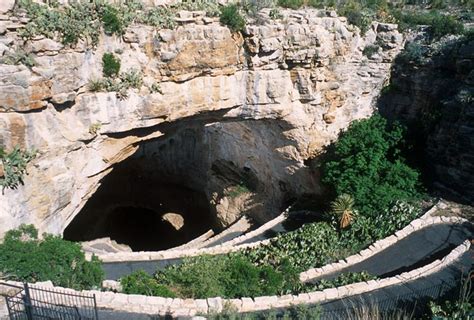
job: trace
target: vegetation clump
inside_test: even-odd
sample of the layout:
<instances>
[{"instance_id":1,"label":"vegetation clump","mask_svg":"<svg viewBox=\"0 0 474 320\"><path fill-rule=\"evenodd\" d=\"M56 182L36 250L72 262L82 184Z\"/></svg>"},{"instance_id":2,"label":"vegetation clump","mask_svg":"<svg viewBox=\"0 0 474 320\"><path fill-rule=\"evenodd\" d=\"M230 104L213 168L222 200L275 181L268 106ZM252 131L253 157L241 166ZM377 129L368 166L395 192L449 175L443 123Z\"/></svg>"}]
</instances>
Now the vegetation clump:
<instances>
[{"instance_id":1,"label":"vegetation clump","mask_svg":"<svg viewBox=\"0 0 474 320\"><path fill-rule=\"evenodd\" d=\"M278 0L278 5L285 8L297 9L304 5L304 1L302 0Z\"/></svg>"},{"instance_id":2,"label":"vegetation clump","mask_svg":"<svg viewBox=\"0 0 474 320\"><path fill-rule=\"evenodd\" d=\"M11 152L7 152L2 148L0 146L0 169L2 169L0 173L0 185L2 188L2 193L6 188L15 189L21 184L23 184L23 177L26 173L26 169L27 165L31 160L35 158L37 152L33 151L21 150L17 145Z\"/></svg>"},{"instance_id":3,"label":"vegetation clump","mask_svg":"<svg viewBox=\"0 0 474 320\"><path fill-rule=\"evenodd\" d=\"M156 296L173 298L177 296L170 290L165 286L161 285L151 276L142 270L138 270L122 278L120 282L122 287L123 292L127 294L140 294L150 296Z\"/></svg>"},{"instance_id":4,"label":"vegetation clump","mask_svg":"<svg viewBox=\"0 0 474 320\"><path fill-rule=\"evenodd\" d=\"M102 58L103 66L103 72L104 78L100 79L90 79L88 85L88 89L93 92L98 92L102 91L111 92L116 92L116 94L119 99L123 99L127 98L129 89L134 88L139 89L143 84L143 77L140 71L133 69L120 73L120 68L121 66L120 59L112 53L105 53Z\"/></svg>"},{"instance_id":5,"label":"vegetation clump","mask_svg":"<svg viewBox=\"0 0 474 320\"><path fill-rule=\"evenodd\" d=\"M359 211L361 215L374 217L384 210L391 207L397 200L409 200L419 198L420 191L419 173L405 164L405 160L400 152L403 142L404 129L400 125L390 124L378 114L368 119L353 122L347 131L341 134L332 151L332 159L323 165L323 182L330 186L337 195L348 194L354 198L355 203L354 207Z\"/></svg>"},{"instance_id":6,"label":"vegetation clump","mask_svg":"<svg viewBox=\"0 0 474 320\"><path fill-rule=\"evenodd\" d=\"M119 74L121 65L120 60L120 59L116 57L113 53L104 53L102 58L103 68L103 73L104 77L115 77Z\"/></svg>"},{"instance_id":7,"label":"vegetation clump","mask_svg":"<svg viewBox=\"0 0 474 320\"><path fill-rule=\"evenodd\" d=\"M321 291L325 289L338 287L360 282L364 282L377 279L378 278L364 271L360 272L352 273L354 272L343 273L332 279L328 280L323 279L318 281L314 284L309 284L305 286L305 292L317 291Z\"/></svg>"},{"instance_id":8,"label":"vegetation clump","mask_svg":"<svg viewBox=\"0 0 474 320\"><path fill-rule=\"evenodd\" d=\"M221 23L228 26L233 32L236 32L243 31L245 27L246 23L245 19L240 12L239 6L236 4L231 4L224 6L221 10L220 19Z\"/></svg>"},{"instance_id":9,"label":"vegetation clump","mask_svg":"<svg viewBox=\"0 0 474 320\"><path fill-rule=\"evenodd\" d=\"M91 261L86 260L79 244L63 240L59 237L48 234L44 234L42 239L38 239L38 231L31 225L22 225L17 229L8 231L5 235L4 241L0 245L0 272L7 274L9 279L18 281L31 282L44 281L51 280L54 285L82 290L100 287L104 275L101 266L101 264L97 257L93 256Z\"/></svg>"},{"instance_id":10,"label":"vegetation clump","mask_svg":"<svg viewBox=\"0 0 474 320\"><path fill-rule=\"evenodd\" d=\"M0 63L11 65L19 65L21 64L26 66L29 68L35 67L36 63L32 54L31 54L20 49L13 52L6 52L2 58L0 58Z\"/></svg>"}]
</instances>

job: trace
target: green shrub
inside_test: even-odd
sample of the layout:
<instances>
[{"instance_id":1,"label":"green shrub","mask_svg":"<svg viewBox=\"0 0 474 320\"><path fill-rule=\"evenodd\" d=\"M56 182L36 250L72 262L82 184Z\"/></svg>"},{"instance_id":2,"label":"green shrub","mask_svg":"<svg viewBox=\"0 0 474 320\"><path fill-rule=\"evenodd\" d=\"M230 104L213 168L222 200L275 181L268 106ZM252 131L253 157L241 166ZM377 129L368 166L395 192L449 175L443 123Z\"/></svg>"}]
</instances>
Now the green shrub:
<instances>
[{"instance_id":1,"label":"green shrub","mask_svg":"<svg viewBox=\"0 0 474 320\"><path fill-rule=\"evenodd\" d=\"M398 62L409 63L413 63L411 62L418 64L422 62L424 57L425 51L422 45L418 43L414 42L410 42L405 45L405 46L404 50L399 54L397 58Z\"/></svg>"},{"instance_id":2,"label":"green shrub","mask_svg":"<svg viewBox=\"0 0 474 320\"><path fill-rule=\"evenodd\" d=\"M436 302L432 301L429 303L432 319L449 319L451 320L460 319L470 320L474 315L474 292L472 288L474 276L474 271L471 269L469 273L463 276L458 298L451 297L442 302L438 301Z\"/></svg>"},{"instance_id":3,"label":"green shrub","mask_svg":"<svg viewBox=\"0 0 474 320\"><path fill-rule=\"evenodd\" d=\"M430 24L431 30L431 34L436 40L446 35L453 34L462 34L464 31L464 27L462 23L452 16L440 14L434 14L432 20Z\"/></svg>"},{"instance_id":4,"label":"green shrub","mask_svg":"<svg viewBox=\"0 0 474 320\"><path fill-rule=\"evenodd\" d=\"M245 27L246 23L245 19L241 14L238 6L234 4L229 4L231 5L224 6L221 10L220 19L221 23L228 26L233 32L236 32L243 31Z\"/></svg>"},{"instance_id":5,"label":"green shrub","mask_svg":"<svg viewBox=\"0 0 474 320\"><path fill-rule=\"evenodd\" d=\"M282 19L283 17L283 16L278 8L272 8L269 13L269 17L274 20Z\"/></svg>"},{"instance_id":6,"label":"green shrub","mask_svg":"<svg viewBox=\"0 0 474 320\"><path fill-rule=\"evenodd\" d=\"M299 8L304 4L304 0L278 0L278 5L282 7L294 9L298 9Z\"/></svg>"},{"instance_id":7,"label":"green shrub","mask_svg":"<svg viewBox=\"0 0 474 320\"><path fill-rule=\"evenodd\" d=\"M309 6L316 8L324 8L326 4L326 1L324 0L309 0L308 3Z\"/></svg>"},{"instance_id":8,"label":"green shrub","mask_svg":"<svg viewBox=\"0 0 474 320\"><path fill-rule=\"evenodd\" d=\"M327 161L323 166L323 173L322 180L334 190L337 195L344 194L353 195L355 202L355 207L361 215L375 217L394 204L396 200L406 200L419 197L420 193L419 173L405 164L400 152L400 148L403 143L403 128L397 124L389 125L386 120L379 115L375 115L371 118L353 122L346 132L342 133L331 152L332 160Z\"/></svg>"},{"instance_id":9,"label":"green shrub","mask_svg":"<svg viewBox=\"0 0 474 320\"><path fill-rule=\"evenodd\" d=\"M179 297L204 298L218 296L230 298L249 297L278 294L283 288L285 284L282 273L268 266L256 266L243 256L239 254L232 254L224 256L202 256L185 259L182 264L168 267L166 269L157 271L155 277L158 282L176 290Z\"/></svg>"},{"instance_id":10,"label":"green shrub","mask_svg":"<svg viewBox=\"0 0 474 320\"><path fill-rule=\"evenodd\" d=\"M133 69L132 69L128 71L120 74L120 80L122 81L123 87L124 85L127 89L130 88L137 88L137 89L141 87L143 83L143 77L140 71Z\"/></svg>"},{"instance_id":11,"label":"green shrub","mask_svg":"<svg viewBox=\"0 0 474 320\"><path fill-rule=\"evenodd\" d=\"M122 34L124 31L124 24L122 20L120 19L118 10L116 8L109 5L106 5L102 16L102 20L104 28L105 33L110 34Z\"/></svg>"},{"instance_id":12,"label":"green shrub","mask_svg":"<svg viewBox=\"0 0 474 320\"><path fill-rule=\"evenodd\" d=\"M338 251L339 247L339 236L335 229L329 224L325 222L320 222L305 225L295 231L289 232L272 239L271 242L267 245L245 250L244 253L254 264L264 265L281 266L286 262L299 271L303 271L312 267L317 267L333 261L339 257Z\"/></svg>"},{"instance_id":13,"label":"green shrub","mask_svg":"<svg viewBox=\"0 0 474 320\"><path fill-rule=\"evenodd\" d=\"M116 77L119 73L121 65L120 61L121 60L112 53L104 53L102 58L103 68L103 73L104 77Z\"/></svg>"},{"instance_id":14,"label":"green shrub","mask_svg":"<svg viewBox=\"0 0 474 320\"><path fill-rule=\"evenodd\" d=\"M417 13L397 11L394 11L394 15L398 21L400 30L413 29L420 25L424 25L429 26L429 33L433 39L438 39L449 34L462 34L464 30L463 24L454 17L446 14L441 14L436 11Z\"/></svg>"},{"instance_id":15,"label":"green shrub","mask_svg":"<svg viewBox=\"0 0 474 320\"><path fill-rule=\"evenodd\" d=\"M317 291L321 291L325 289L331 288L335 288L355 283L378 279L375 277L364 271L363 272L351 273L353 272L343 273L334 278L329 280L322 279L313 284L308 284L304 287L306 292Z\"/></svg>"},{"instance_id":16,"label":"green shrub","mask_svg":"<svg viewBox=\"0 0 474 320\"><path fill-rule=\"evenodd\" d=\"M0 59L0 63L2 63L12 65L17 65L22 64L28 67L29 68L31 68L36 65L34 58L31 54L24 51L20 49L13 52L8 52L1 58Z\"/></svg>"},{"instance_id":17,"label":"green shrub","mask_svg":"<svg viewBox=\"0 0 474 320\"><path fill-rule=\"evenodd\" d=\"M74 2L63 8L53 8L46 5L40 5L29 0L22 0L17 3L20 8L25 9L30 20L24 28L20 30L19 35L28 39L38 35L42 35L53 40L58 33L61 42L66 45L76 43L81 39L90 39L93 45L97 44L100 33L100 14L104 5L100 2L86 3L88 2Z\"/></svg>"},{"instance_id":18,"label":"green shrub","mask_svg":"<svg viewBox=\"0 0 474 320\"><path fill-rule=\"evenodd\" d=\"M370 59L372 58L374 54L378 53L380 47L377 45L367 45L363 50L363 55L364 55Z\"/></svg>"},{"instance_id":19,"label":"green shrub","mask_svg":"<svg viewBox=\"0 0 474 320\"><path fill-rule=\"evenodd\" d=\"M31 151L21 150L17 145L11 152L7 152L2 148L0 146L0 169L4 168L3 169L3 175L0 175L0 186L2 186L2 193L6 188L15 189L21 184L23 184L23 177L26 173L26 169L27 165L36 155L36 151Z\"/></svg>"},{"instance_id":20,"label":"green shrub","mask_svg":"<svg viewBox=\"0 0 474 320\"><path fill-rule=\"evenodd\" d=\"M361 6L359 2L349 1L344 5L338 8L338 14L347 17L347 21L351 24L356 26L360 29L362 34L365 34L368 30L372 23L373 18L374 14L372 11L365 9Z\"/></svg>"},{"instance_id":21,"label":"green shrub","mask_svg":"<svg viewBox=\"0 0 474 320\"><path fill-rule=\"evenodd\" d=\"M120 279L121 286L124 293L129 294L137 294L151 296L169 297L173 298L177 296L165 286L159 284L153 277L142 270L138 270Z\"/></svg>"},{"instance_id":22,"label":"green shrub","mask_svg":"<svg viewBox=\"0 0 474 320\"><path fill-rule=\"evenodd\" d=\"M214 17L218 16L220 14L219 5L217 1L215 0L183 0L183 1L179 3L176 5L176 9L180 10L197 11L205 11L207 16Z\"/></svg>"},{"instance_id":23,"label":"green shrub","mask_svg":"<svg viewBox=\"0 0 474 320\"><path fill-rule=\"evenodd\" d=\"M149 10L140 16L138 18L139 22L156 27L160 28L164 28L171 29L175 27L176 23L174 19L175 15L174 11L167 7L156 7Z\"/></svg>"},{"instance_id":24,"label":"green shrub","mask_svg":"<svg viewBox=\"0 0 474 320\"><path fill-rule=\"evenodd\" d=\"M9 275L10 279L18 281L26 281L31 282L51 280L55 285L77 289L89 289L95 287L99 287L103 278L103 273L100 262L94 255L91 262L86 260L79 244L63 240L56 236L45 234L43 239L39 241L37 230L31 225L22 225L17 229L8 231L5 236L4 241L0 246L0 270Z\"/></svg>"}]
</instances>

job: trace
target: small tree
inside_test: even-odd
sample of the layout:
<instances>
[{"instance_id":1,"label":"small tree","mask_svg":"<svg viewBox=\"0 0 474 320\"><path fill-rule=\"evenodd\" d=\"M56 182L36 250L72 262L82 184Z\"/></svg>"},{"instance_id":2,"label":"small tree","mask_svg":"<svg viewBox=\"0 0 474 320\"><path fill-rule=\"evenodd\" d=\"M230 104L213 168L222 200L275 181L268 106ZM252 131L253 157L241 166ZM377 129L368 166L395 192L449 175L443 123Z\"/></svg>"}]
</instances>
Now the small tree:
<instances>
[{"instance_id":1,"label":"small tree","mask_svg":"<svg viewBox=\"0 0 474 320\"><path fill-rule=\"evenodd\" d=\"M376 216L388 208L397 200L406 200L419 196L420 185L418 172L406 165L399 148L403 143L403 128L396 124L391 125L378 114L368 119L353 122L347 130L340 135L339 139L334 145L331 154L333 159L323 164L323 175L322 180L334 190L336 195L349 194L353 197L355 202L354 207L362 215Z\"/></svg>"},{"instance_id":2,"label":"small tree","mask_svg":"<svg viewBox=\"0 0 474 320\"><path fill-rule=\"evenodd\" d=\"M236 32L243 31L245 27L246 23L245 19L241 14L239 8L236 4L229 4L231 5L224 6L221 10L220 19L221 23L222 23L228 26L231 31Z\"/></svg>"},{"instance_id":3,"label":"small tree","mask_svg":"<svg viewBox=\"0 0 474 320\"><path fill-rule=\"evenodd\" d=\"M331 204L331 213L338 218L339 222L339 228L343 229L348 227L354 219L356 215L356 211L354 209L354 200L351 195L346 194L342 194L337 197Z\"/></svg>"},{"instance_id":4,"label":"small tree","mask_svg":"<svg viewBox=\"0 0 474 320\"><path fill-rule=\"evenodd\" d=\"M79 244L67 241L52 235L45 234L43 240L38 239L38 231L31 225L22 225L17 229L8 231L5 236L4 241L0 246L0 270L4 273L8 274L11 280L34 282L51 280L56 285L78 289L88 289L100 286L103 278L103 272L100 261L94 255L91 262L86 260Z\"/></svg>"},{"instance_id":5,"label":"small tree","mask_svg":"<svg viewBox=\"0 0 474 320\"><path fill-rule=\"evenodd\" d=\"M102 58L103 66L103 73L104 77L115 77L119 74L121 65L120 60L120 59L116 57L113 53L104 53Z\"/></svg>"}]
</instances>

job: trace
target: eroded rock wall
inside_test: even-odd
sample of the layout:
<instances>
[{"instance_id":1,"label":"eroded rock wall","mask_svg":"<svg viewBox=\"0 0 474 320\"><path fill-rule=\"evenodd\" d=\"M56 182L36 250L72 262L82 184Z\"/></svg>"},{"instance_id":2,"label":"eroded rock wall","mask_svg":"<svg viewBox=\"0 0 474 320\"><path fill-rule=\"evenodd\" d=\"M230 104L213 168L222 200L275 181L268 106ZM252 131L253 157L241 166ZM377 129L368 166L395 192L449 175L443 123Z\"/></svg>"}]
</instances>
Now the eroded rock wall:
<instances>
[{"instance_id":1,"label":"eroded rock wall","mask_svg":"<svg viewBox=\"0 0 474 320\"><path fill-rule=\"evenodd\" d=\"M474 106L473 98L474 90L474 41L469 41L465 39L448 38L441 42L428 45L422 43L425 53L421 60L417 62L408 62L399 58L393 68L390 90L380 99L380 110L387 117L401 121L408 125L410 135L415 146L414 150L419 152L408 156L423 168L425 178L434 191L443 197L468 204L474 204Z\"/></svg>"},{"instance_id":2,"label":"eroded rock wall","mask_svg":"<svg viewBox=\"0 0 474 320\"><path fill-rule=\"evenodd\" d=\"M174 30L158 30L145 26L130 26L123 37L102 36L97 48L91 49L85 40L73 48L65 47L56 41L39 37L26 43L16 35L26 19L0 15L0 42L3 52L22 47L34 52L36 65L30 69L25 66L0 65L0 144L9 150L17 145L25 148L38 150L38 157L30 163L23 185L16 190L7 189L0 197L0 234L21 223L34 223L43 231L60 233L77 214L98 187L102 178L112 170L113 165L134 154L142 142L162 137L170 123L178 124L200 117L207 132L216 131L207 145L208 158L225 163L231 161L238 170L252 169L259 182L259 193L254 196L259 204L256 216L262 221L277 215L286 193L293 195L320 191L317 175L311 175L303 160L319 154L352 120L369 116L373 111L373 102L388 77L392 60L399 51L403 40L395 25L375 23L364 37L342 17L337 17L334 12L305 9L300 11L282 10L283 19L275 20L269 19L269 11L262 10L259 25L248 25L243 35L233 34L216 19L202 17L202 12L186 13L187 18ZM129 90L127 99L119 99L114 92L89 92L87 85L89 80L101 77L101 59L104 52L116 52L122 62L122 71L137 69L144 74L144 86ZM226 185L210 177L207 192L218 218L224 226L236 219L238 212L227 213L229 200L218 188ZM369 59L362 54L364 47L372 43L380 44L379 52ZM159 84L161 92L151 92L152 84Z\"/></svg>"}]
</instances>

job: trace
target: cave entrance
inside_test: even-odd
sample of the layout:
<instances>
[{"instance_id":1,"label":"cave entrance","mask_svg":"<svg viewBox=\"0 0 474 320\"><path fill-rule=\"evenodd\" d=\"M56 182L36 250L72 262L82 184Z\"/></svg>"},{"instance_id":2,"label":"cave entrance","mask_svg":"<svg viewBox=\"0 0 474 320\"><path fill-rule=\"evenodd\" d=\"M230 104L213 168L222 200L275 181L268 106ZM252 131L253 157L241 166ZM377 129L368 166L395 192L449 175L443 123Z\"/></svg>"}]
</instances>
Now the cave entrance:
<instances>
[{"instance_id":1,"label":"cave entrance","mask_svg":"<svg viewBox=\"0 0 474 320\"><path fill-rule=\"evenodd\" d=\"M182 176L176 176L172 180L166 175L165 165L155 166L156 154L154 148L148 148L141 146L137 154L115 166L111 173L104 177L99 188L89 200L81 211L64 230L64 238L71 241L88 241L108 237L121 244L125 244L131 247L133 251L152 251L168 249L186 243L211 229L216 229L215 220L211 214L208 200L203 188L191 184ZM162 147L161 153L167 153Z\"/></svg>"},{"instance_id":2,"label":"cave entrance","mask_svg":"<svg viewBox=\"0 0 474 320\"><path fill-rule=\"evenodd\" d=\"M212 229L216 233L226 228L245 214L258 223L264 223L281 212L286 198L292 198L297 194L315 189L314 180L302 162L291 156L296 148L296 143L281 133L290 127L285 122L256 120L215 122L204 119L193 119L160 127L163 136L142 142L135 153L123 161L114 165L113 170L102 179L97 190L65 229L63 234L65 239L75 241L88 241L106 237L129 246L135 251L163 250L184 244Z\"/></svg>"}]
</instances>

